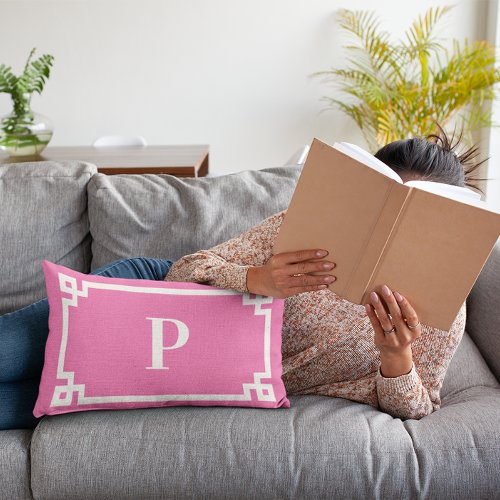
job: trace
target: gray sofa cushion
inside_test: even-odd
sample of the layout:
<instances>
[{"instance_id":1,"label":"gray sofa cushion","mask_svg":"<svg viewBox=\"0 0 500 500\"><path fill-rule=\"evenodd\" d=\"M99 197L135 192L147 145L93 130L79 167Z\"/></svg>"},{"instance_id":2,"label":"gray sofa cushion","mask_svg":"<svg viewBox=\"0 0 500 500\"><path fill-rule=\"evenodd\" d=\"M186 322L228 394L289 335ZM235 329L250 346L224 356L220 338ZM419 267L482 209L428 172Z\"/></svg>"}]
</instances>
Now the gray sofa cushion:
<instances>
[{"instance_id":1,"label":"gray sofa cushion","mask_svg":"<svg viewBox=\"0 0 500 500\"><path fill-rule=\"evenodd\" d=\"M447 398L441 409L420 420L407 420L404 425L412 440L415 451L415 466L411 469L416 481L420 484L418 491L411 498L449 499L498 499L500 490L500 476L498 469L500 458L499 444L500 440L500 389L480 386L468 389ZM400 498L410 498L408 494L402 494Z\"/></svg>"},{"instance_id":2,"label":"gray sofa cushion","mask_svg":"<svg viewBox=\"0 0 500 500\"><path fill-rule=\"evenodd\" d=\"M97 171L95 166L80 162L41 162L13 164L0 166L0 198L1 202L0 219L0 315L24 306L44 296L45 290L41 261L47 259L83 272L88 272L90 268L90 242L88 222L86 185L91 175Z\"/></svg>"},{"instance_id":3,"label":"gray sofa cushion","mask_svg":"<svg viewBox=\"0 0 500 500\"><path fill-rule=\"evenodd\" d=\"M167 175L120 175L108 176L101 174L94 175L88 184L90 225L92 237L92 270L120 258L139 256L155 257L176 260L182 256L217 244L239 234L269 216L286 208L293 193L302 165L251 171L247 171L214 178L178 178Z\"/></svg>"},{"instance_id":4,"label":"gray sofa cushion","mask_svg":"<svg viewBox=\"0 0 500 500\"><path fill-rule=\"evenodd\" d=\"M318 396L291 396L291 409L264 410L260 409L184 407L122 411L98 411L45 417L34 432L32 443L32 487L35 498L65 498L70 491L72 498L93 498L250 499L385 498L493 498L499 492L498 454L500 407L500 389L475 387L461 393L447 406L422 420L402 422L369 406L341 399Z\"/></svg>"},{"instance_id":5,"label":"gray sofa cushion","mask_svg":"<svg viewBox=\"0 0 500 500\"><path fill-rule=\"evenodd\" d=\"M482 386L496 388L500 388L500 385L488 366L479 350L466 331L451 361L445 376L440 393L443 403L447 397L449 397L476 386Z\"/></svg>"},{"instance_id":6,"label":"gray sofa cushion","mask_svg":"<svg viewBox=\"0 0 500 500\"><path fill-rule=\"evenodd\" d=\"M500 285L500 241L493 250L467 300L467 329L472 339L478 347L495 376L500 380Z\"/></svg>"},{"instance_id":7,"label":"gray sofa cushion","mask_svg":"<svg viewBox=\"0 0 500 500\"><path fill-rule=\"evenodd\" d=\"M12 500L30 499L32 498L30 486L30 464L29 460L30 456L29 449L32 430L9 430L0 432L0 498Z\"/></svg>"}]
</instances>

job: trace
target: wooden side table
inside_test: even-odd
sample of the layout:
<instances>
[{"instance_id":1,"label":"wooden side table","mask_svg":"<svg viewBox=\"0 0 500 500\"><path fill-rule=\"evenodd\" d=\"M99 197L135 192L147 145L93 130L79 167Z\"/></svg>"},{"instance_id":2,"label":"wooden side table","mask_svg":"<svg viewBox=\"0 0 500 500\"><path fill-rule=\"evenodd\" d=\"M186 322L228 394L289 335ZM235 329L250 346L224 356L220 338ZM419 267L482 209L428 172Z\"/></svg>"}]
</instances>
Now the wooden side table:
<instances>
[{"instance_id":1,"label":"wooden side table","mask_svg":"<svg viewBox=\"0 0 500 500\"><path fill-rule=\"evenodd\" d=\"M209 145L166 145L164 146L105 147L82 146L68 147L47 147L40 156L32 157L8 157L0 151L0 164L24 162L43 161L79 160L88 162L97 166L98 172L106 174L141 174L146 173L169 174L181 177L196 177L207 176L209 169Z\"/></svg>"}]
</instances>

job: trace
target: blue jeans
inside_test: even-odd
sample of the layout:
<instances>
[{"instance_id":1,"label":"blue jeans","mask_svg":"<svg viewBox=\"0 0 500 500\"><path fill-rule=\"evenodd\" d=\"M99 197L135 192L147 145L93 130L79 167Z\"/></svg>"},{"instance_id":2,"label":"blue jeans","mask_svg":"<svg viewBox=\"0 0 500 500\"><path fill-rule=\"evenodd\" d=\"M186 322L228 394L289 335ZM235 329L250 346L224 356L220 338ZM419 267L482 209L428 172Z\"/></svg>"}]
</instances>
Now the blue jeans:
<instances>
[{"instance_id":1,"label":"blue jeans","mask_svg":"<svg viewBox=\"0 0 500 500\"><path fill-rule=\"evenodd\" d=\"M47 298L38 301L19 310L0 316L0 430L12 428L33 428L38 421L32 413L38 394L40 378L43 366L45 346L48 335L48 321L49 309ZM150 258L134 258L119 260L97 269L90 274L118 278L163 280L172 265L172 261Z\"/></svg>"}]
</instances>

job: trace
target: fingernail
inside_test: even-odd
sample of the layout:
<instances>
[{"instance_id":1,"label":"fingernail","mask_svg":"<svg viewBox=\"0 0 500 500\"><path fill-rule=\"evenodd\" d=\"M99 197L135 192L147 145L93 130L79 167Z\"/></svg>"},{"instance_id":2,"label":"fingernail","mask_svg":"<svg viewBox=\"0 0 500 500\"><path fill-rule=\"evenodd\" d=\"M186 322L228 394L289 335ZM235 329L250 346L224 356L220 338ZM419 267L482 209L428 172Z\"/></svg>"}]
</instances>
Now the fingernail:
<instances>
[{"instance_id":1,"label":"fingernail","mask_svg":"<svg viewBox=\"0 0 500 500\"><path fill-rule=\"evenodd\" d=\"M323 266L323 268L328 270L332 269L335 265L336 264L330 263L324 263Z\"/></svg>"},{"instance_id":2,"label":"fingernail","mask_svg":"<svg viewBox=\"0 0 500 500\"><path fill-rule=\"evenodd\" d=\"M394 295L397 301L400 302L404 299L403 298L398 292L394 292Z\"/></svg>"},{"instance_id":3,"label":"fingernail","mask_svg":"<svg viewBox=\"0 0 500 500\"><path fill-rule=\"evenodd\" d=\"M389 297L391 294L391 292L389 288L385 285L384 284L382 288L382 292L385 296Z\"/></svg>"},{"instance_id":4,"label":"fingernail","mask_svg":"<svg viewBox=\"0 0 500 500\"><path fill-rule=\"evenodd\" d=\"M375 292L371 292L370 296L373 302L378 303L379 299L377 294Z\"/></svg>"},{"instance_id":5,"label":"fingernail","mask_svg":"<svg viewBox=\"0 0 500 500\"><path fill-rule=\"evenodd\" d=\"M323 278L323 281L327 282L330 283L328 282L333 282L335 279L335 277L333 276L327 276Z\"/></svg>"},{"instance_id":6,"label":"fingernail","mask_svg":"<svg viewBox=\"0 0 500 500\"><path fill-rule=\"evenodd\" d=\"M316 256L319 257L323 257L327 255L328 253L328 252L324 250L320 250L316 252Z\"/></svg>"}]
</instances>

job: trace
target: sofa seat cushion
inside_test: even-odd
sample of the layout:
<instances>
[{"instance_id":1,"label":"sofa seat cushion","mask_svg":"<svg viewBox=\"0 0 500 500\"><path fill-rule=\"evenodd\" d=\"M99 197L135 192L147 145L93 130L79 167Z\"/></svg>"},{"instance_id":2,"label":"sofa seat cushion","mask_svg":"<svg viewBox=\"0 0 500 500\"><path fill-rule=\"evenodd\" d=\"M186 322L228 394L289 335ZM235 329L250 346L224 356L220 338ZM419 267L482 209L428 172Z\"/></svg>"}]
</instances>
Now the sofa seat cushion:
<instances>
[{"instance_id":1,"label":"sofa seat cushion","mask_svg":"<svg viewBox=\"0 0 500 500\"><path fill-rule=\"evenodd\" d=\"M1 202L0 221L0 315L18 309L39 299L45 295L45 287L41 263L42 259L47 259L82 272L88 272L90 268L90 239L87 212L87 198L86 185L89 179L97 170L95 166L78 161L56 162L41 162L10 164L0 166L0 198Z\"/></svg>"},{"instance_id":2,"label":"sofa seat cushion","mask_svg":"<svg viewBox=\"0 0 500 500\"><path fill-rule=\"evenodd\" d=\"M491 498L499 491L500 479L497 472L500 407L500 389L476 387L457 395L454 403L418 421L396 419L369 406L341 399L318 396L291 396L291 409L265 410L259 409L178 407L115 411L106 410L44 417L35 431L32 442L32 487L35 498L64 498L70 491L73 498L202 498L206 499L261 498Z\"/></svg>"},{"instance_id":3,"label":"sofa seat cushion","mask_svg":"<svg viewBox=\"0 0 500 500\"><path fill-rule=\"evenodd\" d=\"M10 430L0 431L0 498L12 500L29 499L33 498L31 494L30 481L30 442L33 430L18 429Z\"/></svg>"},{"instance_id":4,"label":"sofa seat cushion","mask_svg":"<svg viewBox=\"0 0 500 500\"><path fill-rule=\"evenodd\" d=\"M107 176L101 173L93 176L88 186L90 223L92 238L92 270L118 259L139 256L163 258L176 260L184 255L216 245L241 233L271 215L285 209L288 205L302 167L298 165L253 171L248 171L212 178L178 178L168 175L119 175Z\"/></svg>"}]
</instances>

